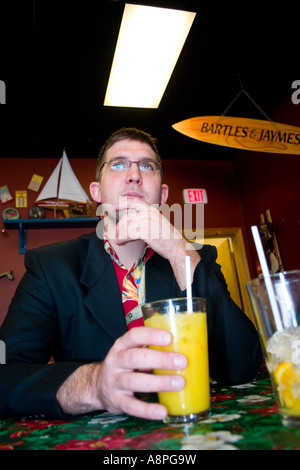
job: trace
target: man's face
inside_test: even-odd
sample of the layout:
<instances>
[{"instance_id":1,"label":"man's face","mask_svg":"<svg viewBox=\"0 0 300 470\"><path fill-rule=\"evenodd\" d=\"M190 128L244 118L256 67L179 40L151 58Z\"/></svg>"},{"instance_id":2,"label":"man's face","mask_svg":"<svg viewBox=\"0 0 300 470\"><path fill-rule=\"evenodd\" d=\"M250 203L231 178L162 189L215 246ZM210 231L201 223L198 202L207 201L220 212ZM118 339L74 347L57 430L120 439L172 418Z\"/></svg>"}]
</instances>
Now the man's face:
<instances>
[{"instance_id":1,"label":"man's face","mask_svg":"<svg viewBox=\"0 0 300 470\"><path fill-rule=\"evenodd\" d=\"M95 201L100 202L104 205L111 205L117 210L120 197L126 197L130 205L130 199L139 198L150 204L162 204L166 202L168 195L168 185L162 184L160 171L149 173L140 171L137 164L133 163L127 171L116 171L110 170L107 164L104 165L101 172L99 183L91 183L90 188L91 195ZM107 152L106 159L107 163L121 157L126 160L135 162L150 159L156 162L156 157L154 152L148 144L128 139L125 139L112 145Z\"/></svg>"}]
</instances>

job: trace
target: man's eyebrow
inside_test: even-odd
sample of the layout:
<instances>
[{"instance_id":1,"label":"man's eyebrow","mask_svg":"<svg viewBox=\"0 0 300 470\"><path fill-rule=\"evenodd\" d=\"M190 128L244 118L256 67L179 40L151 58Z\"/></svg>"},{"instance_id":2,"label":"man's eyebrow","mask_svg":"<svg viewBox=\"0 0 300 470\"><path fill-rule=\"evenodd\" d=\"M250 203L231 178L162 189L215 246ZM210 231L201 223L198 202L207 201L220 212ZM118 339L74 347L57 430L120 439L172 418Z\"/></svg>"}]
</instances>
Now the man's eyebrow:
<instances>
[{"instance_id":1,"label":"man's eyebrow","mask_svg":"<svg viewBox=\"0 0 300 470\"><path fill-rule=\"evenodd\" d=\"M119 160L126 160L131 161L129 157L120 155L121 156L116 156L111 159L110 161ZM156 160L148 156L137 157L140 159L136 160L137 161L156 161Z\"/></svg>"}]
</instances>

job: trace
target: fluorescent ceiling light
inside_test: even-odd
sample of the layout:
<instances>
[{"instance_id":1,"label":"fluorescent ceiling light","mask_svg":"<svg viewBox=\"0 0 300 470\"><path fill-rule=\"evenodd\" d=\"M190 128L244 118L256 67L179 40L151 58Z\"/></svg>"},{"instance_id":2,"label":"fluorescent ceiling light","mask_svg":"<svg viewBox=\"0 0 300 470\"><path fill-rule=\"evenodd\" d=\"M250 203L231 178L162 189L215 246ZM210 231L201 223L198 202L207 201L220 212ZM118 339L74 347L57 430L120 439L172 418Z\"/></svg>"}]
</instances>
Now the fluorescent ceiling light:
<instances>
[{"instance_id":1,"label":"fluorescent ceiling light","mask_svg":"<svg viewBox=\"0 0 300 470\"><path fill-rule=\"evenodd\" d=\"M155 7L126 4L124 11L106 94L104 102L104 106L112 106L152 108L158 107L195 17L196 13Z\"/></svg>"}]
</instances>

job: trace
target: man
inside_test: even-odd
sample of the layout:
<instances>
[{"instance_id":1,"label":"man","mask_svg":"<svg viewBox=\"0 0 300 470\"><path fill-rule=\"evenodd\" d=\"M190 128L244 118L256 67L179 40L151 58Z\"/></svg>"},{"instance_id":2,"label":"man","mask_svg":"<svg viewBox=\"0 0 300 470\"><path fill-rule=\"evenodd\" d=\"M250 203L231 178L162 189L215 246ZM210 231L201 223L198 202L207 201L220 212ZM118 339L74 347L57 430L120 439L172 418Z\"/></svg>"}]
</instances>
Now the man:
<instances>
[{"instance_id":1,"label":"man","mask_svg":"<svg viewBox=\"0 0 300 470\"><path fill-rule=\"evenodd\" d=\"M142 326L144 321L131 313L142 302L185 296L185 255L190 255L193 295L207 298L207 308L210 372L211 377L220 383L241 383L253 379L258 370L261 356L258 338L252 323L232 301L219 265L215 264L216 248L204 246L198 253L161 214L157 206L167 201L168 186L162 183L162 168L154 139L144 132L130 128L119 130L110 137L99 153L96 181L90 184L91 195L103 208L104 233L86 235L74 240L31 250L25 257L26 272L17 289L1 331L1 338L6 344L7 364L0 367L0 416L28 416L66 419L76 415L102 410L118 413L125 413L149 419L163 419L167 414L166 408L158 403L148 403L135 397L135 393L180 390L185 386L183 377L171 374L156 376L148 372L155 368L173 370L184 369L188 363L185 355L145 348L145 345L168 345L172 337L167 331ZM55 360L48 365L51 356Z\"/></svg>"}]
</instances>

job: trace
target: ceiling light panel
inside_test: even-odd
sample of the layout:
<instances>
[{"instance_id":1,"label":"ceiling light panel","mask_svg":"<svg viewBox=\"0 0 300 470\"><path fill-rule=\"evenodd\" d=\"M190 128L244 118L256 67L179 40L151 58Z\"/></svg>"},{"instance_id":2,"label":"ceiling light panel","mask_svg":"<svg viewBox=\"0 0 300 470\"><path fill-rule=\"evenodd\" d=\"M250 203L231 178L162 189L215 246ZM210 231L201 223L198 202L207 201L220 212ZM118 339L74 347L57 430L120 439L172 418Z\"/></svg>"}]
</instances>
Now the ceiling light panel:
<instances>
[{"instance_id":1,"label":"ceiling light panel","mask_svg":"<svg viewBox=\"0 0 300 470\"><path fill-rule=\"evenodd\" d=\"M113 106L147 108L157 108L160 102L194 20L196 13L155 7L126 4L125 6L108 85L104 102L104 106Z\"/></svg>"}]
</instances>

